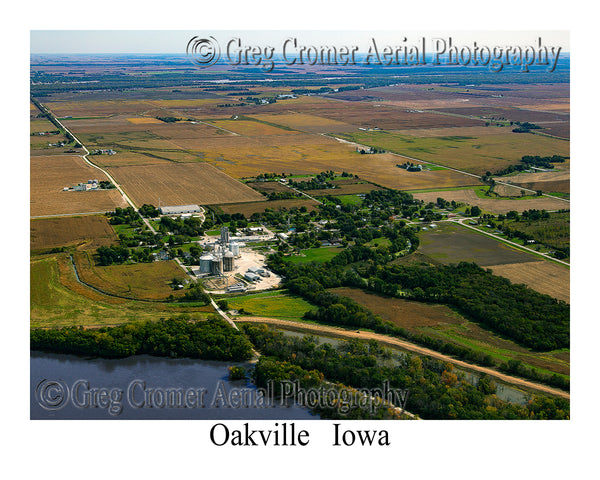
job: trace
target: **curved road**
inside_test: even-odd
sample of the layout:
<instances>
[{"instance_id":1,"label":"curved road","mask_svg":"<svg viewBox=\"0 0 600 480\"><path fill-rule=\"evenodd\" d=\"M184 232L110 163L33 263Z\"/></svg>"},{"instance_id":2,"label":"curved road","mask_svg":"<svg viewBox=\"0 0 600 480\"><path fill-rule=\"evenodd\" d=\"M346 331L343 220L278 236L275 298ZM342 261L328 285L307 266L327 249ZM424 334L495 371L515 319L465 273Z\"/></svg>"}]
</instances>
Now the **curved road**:
<instances>
[{"instance_id":1,"label":"curved road","mask_svg":"<svg viewBox=\"0 0 600 480\"><path fill-rule=\"evenodd\" d=\"M381 343L431 357L442 361L451 363L459 367L484 373L508 384L516 385L570 400L570 394L561 390L505 374L489 368L468 363L427 348L419 346L404 340L375 333L363 331L353 331L335 327L303 323L295 321L261 317L244 317L236 320L240 323L247 322L271 324L283 327L291 327L295 329L301 329L316 334L332 334L338 336L368 340L373 339Z\"/></svg>"}]
</instances>

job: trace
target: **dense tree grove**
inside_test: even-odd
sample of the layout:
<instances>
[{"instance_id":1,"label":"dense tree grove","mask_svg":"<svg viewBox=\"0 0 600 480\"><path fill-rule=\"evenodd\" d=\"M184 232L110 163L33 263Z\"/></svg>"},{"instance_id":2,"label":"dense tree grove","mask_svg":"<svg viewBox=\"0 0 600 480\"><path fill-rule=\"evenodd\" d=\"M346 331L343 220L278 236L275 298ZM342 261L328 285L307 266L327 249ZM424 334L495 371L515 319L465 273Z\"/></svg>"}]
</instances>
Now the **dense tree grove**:
<instances>
[{"instance_id":1,"label":"dense tree grove","mask_svg":"<svg viewBox=\"0 0 600 480\"><path fill-rule=\"evenodd\" d=\"M381 388L386 380L392 388L405 389L409 391L406 410L427 419L569 419L569 401L558 398L537 396L523 406L503 401L493 394L494 386L486 376L475 386L461 379L452 366L432 359L401 355L394 366L390 366L389 354L374 342L366 343L357 341L345 342L336 349L327 343L319 345L313 337L298 338L286 336L263 325L244 325L244 331L258 350L268 358L261 358L256 375L261 384L271 380L306 378L307 383L315 382L319 375L332 382L339 382L352 388ZM268 363L268 367L262 368L261 362Z\"/></svg>"},{"instance_id":2,"label":"dense tree grove","mask_svg":"<svg viewBox=\"0 0 600 480\"><path fill-rule=\"evenodd\" d=\"M522 345L541 351L551 350L569 347L569 305L565 302L537 292L523 285L512 284L507 278L496 276L473 263L462 262L457 265L431 267L390 265L378 270L377 275L383 282L398 285L413 298L417 300L447 304L455 306L468 317L484 325L491 330L507 337Z\"/></svg>"},{"instance_id":3,"label":"dense tree grove","mask_svg":"<svg viewBox=\"0 0 600 480\"><path fill-rule=\"evenodd\" d=\"M213 315L206 321L194 322L183 316L155 322L150 321L129 323L114 327L106 327L95 330L78 327L66 327L59 329L30 329L30 349L58 353L98 356L104 358L122 358L134 355L146 354L165 357L183 357L210 360L221 360L242 361L251 358L252 346L243 334L232 328L223 320Z\"/></svg>"}]
</instances>

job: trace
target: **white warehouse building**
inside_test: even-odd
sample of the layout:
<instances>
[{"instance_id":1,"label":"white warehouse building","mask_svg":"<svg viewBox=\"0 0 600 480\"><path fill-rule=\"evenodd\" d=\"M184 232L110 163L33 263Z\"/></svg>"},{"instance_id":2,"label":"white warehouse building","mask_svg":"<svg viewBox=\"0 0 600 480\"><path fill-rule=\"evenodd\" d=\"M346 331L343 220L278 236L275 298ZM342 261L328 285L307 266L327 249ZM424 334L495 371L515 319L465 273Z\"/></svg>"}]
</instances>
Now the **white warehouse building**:
<instances>
[{"instance_id":1,"label":"white warehouse building","mask_svg":"<svg viewBox=\"0 0 600 480\"><path fill-rule=\"evenodd\" d=\"M165 206L159 207L160 212L164 215L173 215L193 213L200 213L201 211L200 206L196 205L181 205L179 206Z\"/></svg>"}]
</instances>

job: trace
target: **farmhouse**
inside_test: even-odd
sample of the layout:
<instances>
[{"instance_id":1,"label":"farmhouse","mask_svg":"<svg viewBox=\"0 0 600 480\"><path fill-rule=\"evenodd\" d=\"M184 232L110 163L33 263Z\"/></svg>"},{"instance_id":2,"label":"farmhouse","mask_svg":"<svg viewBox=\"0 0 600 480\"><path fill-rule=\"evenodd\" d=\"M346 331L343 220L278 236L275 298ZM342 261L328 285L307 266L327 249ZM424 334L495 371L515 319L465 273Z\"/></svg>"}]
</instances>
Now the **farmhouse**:
<instances>
[{"instance_id":1,"label":"farmhouse","mask_svg":"<svg viewBox=\"0 0 600 480\"><path fill-rule=\"evenodd\" d=\"M179 206L165 206L159 207L161 214L166 215L176 215L192 213L198 213L202 211L198 205L181 205Z\"/></svg>"}]
</instances>

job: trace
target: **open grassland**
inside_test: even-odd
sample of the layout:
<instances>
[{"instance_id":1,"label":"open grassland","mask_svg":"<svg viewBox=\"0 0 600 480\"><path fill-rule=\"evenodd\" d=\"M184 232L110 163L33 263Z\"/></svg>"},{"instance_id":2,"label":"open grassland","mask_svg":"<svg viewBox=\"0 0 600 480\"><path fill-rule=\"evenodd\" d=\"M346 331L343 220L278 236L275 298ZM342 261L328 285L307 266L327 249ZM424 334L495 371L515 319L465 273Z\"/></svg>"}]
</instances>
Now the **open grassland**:
<instances>
[{"instance_id":1,"label":"open grassland","mask_svg":"<svg viewBox=\"0 0 600 480\"><path fill-rule=\"evenodd\" d=\"M86 182L90 179L107 180L106 176L98 170L86 164L80 156L38 156L30 158L30 214L34 216L64 214L75 214L93 212L104 212L113 210L117 207L126 207L126 202L116 190L90 191L63 191L63 187L70 187L81 182Z\"/></svg>"},{"instance_id":2,"label":"open grassland","mask_svg":"<svg viewBox=\"0 0 600 480\"><path fill-rule=\"evenodd\" d=\"M170 261L122 265L96 266L91 252L76 252L74 256L79 276L82 281L106 293L138 300L165 300L171 293L175 297L183 296L183 290L173 290L169 284L175 278L183 279L187 275L175 261Z\"/></svg>"},{"instance_id":3,"label":"open grassland","mask_svg":"<svg viewBox=\"0 0 600 480\"><path fill-rule=\"evenodd\" d=\"M113 325L140 320L157 320L187 312L195 318L203 318L214 310L210 307L192 307L177 305L134 301L103 295L78 282L68 256L64 254L32 257L30 271L31 278L30 287L30 327L94 326Z\"/></svg>"},{"instance_id":4,"label":"open grassland","mask_svg":"<svg viewBox=\"0 0 600 480\"><path fill-rule=\"evenodd\" d=\"M344 249L340 247L320 247L318 248L313 248L301 250L300 255L291 256L287 259L293 263L325 262L330 260L338 254Z\"/></svg>"},{"instance_id":5,"label":"open grassland","mask_svg":"<svg viewBox=\"0 0 600 480\"><path fill-rule=\"evenodd\" d=\"M102 216L91 215L78 217L61 217L38 219L31 219L30 224L31 251L51 249L58 247L67 247L74 246L82 250L91 250L103 246L113 245L119 242L113 228L108 222L106 217Z\"/></svg>"},{"instance_id":6,"label":"open grassland","mask_svg":"<svg viewBox=\"0 0 600 480\"><path fill-rule=\"evenodd\" d=\"M200 205L256 201L266 200L263 196L249 187L224 174L211 165L204 163L171 163L167 164L113 167L109 171L138 205L149 204L158 204L159 196L162 204L171 205L196 204Z\"/></svg>"},{"instance_id":7,"label":"open grassland","mask_svg":"<svg viewBox=\"0 0 600 480\"><path fill-rule=\"evenodd\" d=\"M256 294L248 294L243 296L229 297L226 298L229 309L244 310L244 314L262 316L276 318L301 318L305 313L313 308L311 304L300 297L291 295L284 291L275 291Z\"/></svg>"},{"instance_id":8,"label":"open grassland","mask_svg":"<svg viewBox=\"0 0 600 480\"><path fill-rule=\"evenodd\" d=\"M436 199L441 197L447 201L454 201L477 206L484 210L495 214L504 213L513 210L520 212L530 209L547 210L547 211L564 209L569 207L569 203L562 200L545 196L525 199L517 198L480 198L473 189L462 189L460 190L434 191L428 192L414 193L413 196L418 199L427 202L436 202Z\"/></svg>"},{"instance_id":9,"label":"open grassland","mask_svg":"<svg viewBox=\"0 0 600 480\"><path fill-rule=\"evenodd\" d=\"M524 284L533 289L569 303L570 301L570 270L563 266L550 262L541 260L523 263L496 265L490 267L494 274L509 278L513 283Z\"/></svg>"},{"instance_id":10,"label":"open grassland","mask_svg":"<svg viewBox=\"0 0 600 480\"><path fill-rule=\"evenodd\" d=\"M296 208L306 207L309 212L317 209L319 204L317 202L306 197L300 197L296 199L291 199L257 202L237 203L214 205L209 205L213 208L220 212L228 214L241 213L248 219L253 213L262 213L269 209L274 211L289 210Z\"/></svg>"},{"instance_id":11,"label":"open grassland","mask_svg":"<svg viewBox=\"0 0 600 480\"><path fill-rule=\"evenodd\" d=\"M510 132L509 126L505 135L494 134L477 136L415 137L404 135L398 135L392 132L363 132L351 134L343 134L344 138L366 145L382 148L399 154L481 175L488 171L494 172L511 165L519 163L522 155L558 155L569 156L569 141L544 136L525 133L519 134Z\"/></svg>"}]
</instances>

